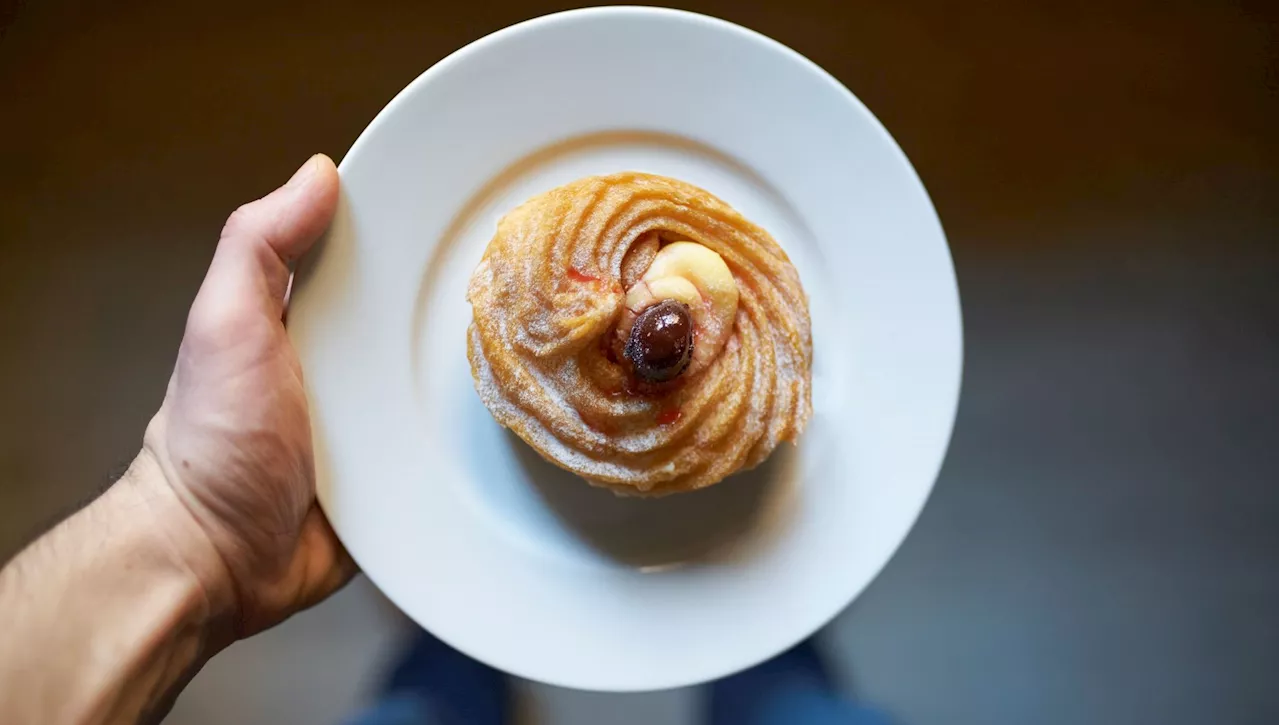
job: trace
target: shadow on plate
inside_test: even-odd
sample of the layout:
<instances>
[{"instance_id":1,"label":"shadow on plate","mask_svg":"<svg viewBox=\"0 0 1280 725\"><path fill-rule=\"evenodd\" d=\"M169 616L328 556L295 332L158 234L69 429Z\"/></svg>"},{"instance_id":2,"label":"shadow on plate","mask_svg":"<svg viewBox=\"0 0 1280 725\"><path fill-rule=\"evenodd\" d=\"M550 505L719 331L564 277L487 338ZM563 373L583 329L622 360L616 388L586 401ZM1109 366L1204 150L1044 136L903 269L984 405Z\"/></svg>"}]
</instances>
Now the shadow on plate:
<instances>
[{"instance_id":1,"label":"shadow on plate","mask_svg":"<svg viewBox=\"0 0 1280 725\"><path fill-rule=\"evenodd\" d=\"M568 531L600 554L620 564L648 570L660 570L679 566L739 560L759 550L784 529L798 480L795 447L784 443L761 465L703 490L653 499L624 497L591 485L575 475L548 462L512 432L506 430L506 438L527 478L548 508Z\"/></svg>"}]
</instances>

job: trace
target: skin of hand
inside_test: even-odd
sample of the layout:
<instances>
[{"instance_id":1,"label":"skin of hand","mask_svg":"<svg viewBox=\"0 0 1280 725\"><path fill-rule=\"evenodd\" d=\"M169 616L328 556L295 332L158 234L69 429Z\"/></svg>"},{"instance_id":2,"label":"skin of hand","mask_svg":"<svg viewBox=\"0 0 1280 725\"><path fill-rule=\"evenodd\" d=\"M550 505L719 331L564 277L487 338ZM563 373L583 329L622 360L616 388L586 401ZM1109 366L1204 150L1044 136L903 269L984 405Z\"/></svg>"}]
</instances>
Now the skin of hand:
<instances>
[{"instance_id":1,"label":"skin of hand","mask_svg":"<svg viewBox=\"0 0 1280 725\"><path fill-rule=\"evenodd\" d=\"M95 501L34 542L0 570L0 716L0 723L120 723L159 720L187 681L217 651L327 597L351 578L356 569L316 504L311 434L300 366L282 323L292 262L309 249L330 223L337 204L339 179L331 160L315 155L281 189L234 212L224 228L208 273L192 306L165 399L145 432L143 447L124 477Z\"/></svg>"},{"instance_id":2,"label":"skin of hand","mask_svg":"<svg viewBox=\"0 0 1280 725\"><path fill-rule=\"evenodd\" d=\"M229 602L233 638L248 637L325 598L350 579L355 569L316 503L312 441L301 368L282 322L293 263L312 246L331 222L337 203L340 179L330 158L318 154L304 164L284 187L235 211L226 222L209 270L191 308L166 397L146 430L141 456L152 460L197 525L199 537L212 548L223 565L217 576L201 584L215 602Z\"/></svg>"}]
</instances>

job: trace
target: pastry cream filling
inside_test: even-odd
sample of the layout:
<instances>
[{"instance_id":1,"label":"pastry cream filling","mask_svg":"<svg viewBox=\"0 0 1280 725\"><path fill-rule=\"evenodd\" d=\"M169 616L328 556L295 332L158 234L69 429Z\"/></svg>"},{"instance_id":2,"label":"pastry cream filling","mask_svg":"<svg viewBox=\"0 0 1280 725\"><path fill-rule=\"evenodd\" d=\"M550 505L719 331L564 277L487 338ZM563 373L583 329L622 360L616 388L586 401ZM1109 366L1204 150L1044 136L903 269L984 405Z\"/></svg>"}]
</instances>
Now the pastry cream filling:
<instances>
[{"instance_id":1,"label":"pastry cream filling","mask_svg":"<svg viewBox=\"0 0 1280 725\"><path fill-rule=\"evenodd\" d=\"M671 299L689 306L694 325L694 346L691 366L684 374L692 375L710 364L723 347L732 333L739 300L738 287L727 265L719 254L704 246L690 241L676 241L662 247L640 279L626 291L625 305L627 310L619 330L628 330L636 315L662 300Z\"/></svg>"}]
</instances>

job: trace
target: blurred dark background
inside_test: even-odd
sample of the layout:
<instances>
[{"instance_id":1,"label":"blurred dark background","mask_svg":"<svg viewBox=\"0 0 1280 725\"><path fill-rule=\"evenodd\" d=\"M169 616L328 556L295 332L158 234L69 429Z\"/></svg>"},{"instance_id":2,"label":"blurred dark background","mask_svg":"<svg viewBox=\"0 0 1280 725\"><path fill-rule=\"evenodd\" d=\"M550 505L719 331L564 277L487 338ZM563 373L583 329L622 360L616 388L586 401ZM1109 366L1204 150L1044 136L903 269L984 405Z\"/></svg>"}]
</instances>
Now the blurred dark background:
<instances>
[{"instance_id":1,"label":"blurred dark background","mask_svg":"<svg viewBox=\"0 0 1280 725\"><path fill-rule=\"evenodd\" d=\"M879 580L823 635L847 685L913 724L1276 723L1277 542L1277 376L1277 283L1277 8L1275 2L848 2L793 0L784 3L706 2L686 6L760 30L806 55L838 77L882 120L914 163L936 204L952 248L965 309L965 384L951 452L920 524ZM340 158L368 121L404 85L447 53L504 25L570 6L529 2L10 2L0 4L0 559L102 487L130 459L163 392L188 306L228 211L276 186L315 150ZM197 679L169 722L336 722L365 685L355 681L392 638L372 590L360 586L289 627L232 649ZM600 722L592 713L643 712L650 723L685 718L680 698L590 696L530 687L535 721Z\"/></svg>"}]
</instances>

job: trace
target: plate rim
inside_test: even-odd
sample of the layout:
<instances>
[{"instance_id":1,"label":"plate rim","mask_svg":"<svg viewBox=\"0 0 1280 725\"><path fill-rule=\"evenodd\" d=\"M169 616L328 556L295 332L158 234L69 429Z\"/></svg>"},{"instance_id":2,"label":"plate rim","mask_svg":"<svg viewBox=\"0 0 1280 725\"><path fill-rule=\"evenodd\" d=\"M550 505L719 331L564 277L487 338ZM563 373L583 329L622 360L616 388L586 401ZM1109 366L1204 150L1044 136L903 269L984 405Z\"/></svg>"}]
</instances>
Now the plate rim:
<instances>
[{"instance_id":1,"label":"plate rim","mask_svg":"<svg viewBox=\"0 0 1280 725\"><path fill-rule=\"evenodd\" d=\"M338 166L339 175L407 99L419 92L438 75L514 35L536 32L542 27L586 17L664 17L705 26L713 30L732 33L801 64L807 71L816 75L867 121L909 174L924 197L932 223L940 235L949 284L946 294L953 302L956 339L954 386L947 389L945 433L923 495L911 514L903 534L862 585L854 588L849 597L820 620L812 629L800 632L788 645L718 672L692 679L686 676L668 678L660 684L646 682L631 686L590 686L551 674L530 671L504 662L498 668L520 677L557 686L603 692L645 692L687 686L737 672L764 661L818 632L861 596L896 557L928 504L951 447L964 380L964 315L954 261L947 236L933 200L914 165L878 118L847 87L816 63L790 47L759 32L727 20L699 13L669 8L638 6L601 6L560 11L518 22L485 35L450 53L420 73L385 104L361 132L347 150ZM474 658L467 646L433 631L433 635ZM380 591L401 610L408 611L380 586Z\"/></svg>"}]
</instances>

